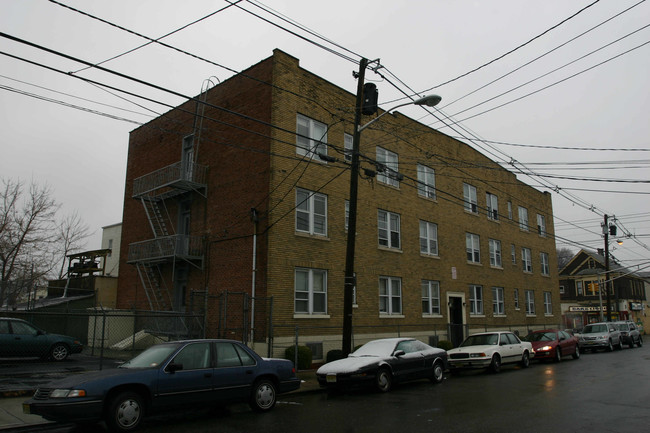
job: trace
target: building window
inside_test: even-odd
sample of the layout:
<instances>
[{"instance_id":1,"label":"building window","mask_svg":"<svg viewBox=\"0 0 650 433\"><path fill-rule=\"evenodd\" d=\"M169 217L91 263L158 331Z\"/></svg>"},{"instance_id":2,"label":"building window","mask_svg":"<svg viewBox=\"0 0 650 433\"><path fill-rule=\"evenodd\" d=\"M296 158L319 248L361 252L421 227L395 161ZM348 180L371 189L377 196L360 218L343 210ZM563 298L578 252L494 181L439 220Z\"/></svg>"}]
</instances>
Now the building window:
<instances>
[{"instance_id":1,"label":"building window","mask_svg":"<svg viewBox=\"0 0 650 433\"><path fill-rule=\"evenodd\" d=\"M516 249L515 244L511 244L511 260L512 264L516 265L517 262L516 257Z\"/></svg>"},{"instance_id":2,"label":"building window","mask_svg":"<svg viewBox=\"0 0 650 433\"><path fill-rule=\"evenodd\" d=\"M546 237L546 229L545 216L543 215L537 214L537 224L538 234L543 237Z\"/></svg>"},{"instance_id":3,"label":"building window","mask_svg":"<svg viewBox=\"0 0 650 433\"><path fill-rule=\"evenodd\" d=\"M418 163L417 167L418 187L418 195L432 199L436 199L435 184L435 174L433 169Z\"/></svg>"},{"instance_id":4,"label":"building window","mask_svg":"<svg viewBox=\"0 0 650 433\"><path fill-rule=\"evenodd\" d=\"M519 300L519 291L516 287L514 290L514 302L515 310L519 310L520 309Z\"/></svg>"},{"instance_id":5,"label":"building window","mask_svg":"<svg viewBox=\"0 0 650 433\"><path fill-rule=\"evenodd\" d=\"M295 312L299 314L327 314L327 271L318 269L296 268L295 273Z\"/></svg>"},{"instance_id":6,"label":"building window","mask_svg":"<svg viewBox=\"0 0 650 433\"><path fill-rule=\"evenodd\" d=\"M395 153L377 146L376 151L376 156L378 167L377 180L382 183L396 187L399 187L398 174L398 155Z\"/></svg>"},{"instance_id":7,"label":"building window","mask_svg":"<svg viewBox=\"0 0 650 433\"><path fill-rule=\"evenodd\" d=\"M561 285L559 288L559 292L561 295L565 294L565 286Z\"/></svg>"},{"instance_id":8,"label":"building window","mask_svg":"<svg viewBox=\"0 0 650 433\"><path fill-rule=\"evenodd\" d=\"M424 315L441 315L440 302L440 290L438 281L422 280L421 284L422 294L422 311Z\"/></svg>"},{"instance_id":9,"label":"building window","mask_svg":"<svg viewBox=\"0 0 650 433\"><path fill-rule=\"evenodd\" d=\"M505 310L504 289L501 287L492 287L493 303L493 315L505 315Z\"/></svg>"},{"instance_id":10,"label":"building window","mask_svg":"<svg viewBox=\"0 0 650 433\"><path fill-rule=\"evenodd\" d=\"M470 295L470 315L480 315L484 314L483 309L483 299L482 286L478 285L469 285Z\"/></svg>"},{"instance_id":11,"label":"building window","mask_svg":"<svg viewBox=\"0 0 650 433\"><path fill-rule=\"evenodd\" d=\"M308 117L298 114L297 117L296 153L303 156L307 156L310 158L318 158L318 153L327 155L327 126L324 124Z\"/></svg>"},{"instance_id":12,"label":"building window","mask_svg":"<svg viewBox=\"0 0 650 433\"><path fill-rule=\"evenodd\" d=\"M528 220L528 213L527 208L522 207L518 207L519 222L519 226L521 230L526 231L530 230L529 229Z\"/></svg>"},{"instance_id":13,"label":"building window","mask_svg":"<svg viewBox=\"0 0 650 433\"><path fill-rule=\"evenodd\" d=\"M345 228L346 232L348 230L349 218L349 204L350 206L349 200L345 200Z\"/></svg>"},{"instance_id":14,"label":"building window","mask_svg":"<svg viewBox=\"0 0 650 433\"><path fill-rule=\"evenodd\" d=\"M108 242L108 249L110 250L112 250L107 253L107 257L111 257L112 255L113 243L113 239L109 239Z\"/></svg>"},{"instance_id":15,"label":"building window","mask_svg":"<svg viewBox=\"0 0 650 433\"><path fill-rule=\"evenodd\" d=\"M531 290L526 290L525 293L525 311L527 315L534 315L535 313L535 307L534 292Z\"/></svg>"},{"instance_id":16,"label":"building window","mask_svg":"<svg viewBox=\"0 0 650 433\"><path fill-rule=\"evenodd\" d=\"M545 315L552 315L552 303L551 292L544 292L544 309Z\"/></svg>"},{"instance_id":17,"label":"building window","mask_svg":"<svg viewBox=\"0 0 650 433\"><path fill-rule=\"evenodd\" d=\"M437 224L432 223L424 221L420 221L420 250L421 254L431 255L438 256L437 225Z\"/></svg>"},{"instance_id":18,"label":"building window","mask_svg":"<svg viewBox=\"0 0 650 433\"><path fill-rule=\"evenodd\" d=\"M580 296L584 295L583 294L583 283L582 281L578 281L576 282L577 294Z\"/></svg>"},{"instance_id":19,"label":"building window","mask_svg":"<svg viewBox=\"0 0 650 433\"><path fill-rule=\"evenodd\" d=\"M400 215L398 214L382 210L378 210L378 231L379 245L389 248L400 249Z\"/></svg>"},{"instance_id":20,"label":"building window","mask_svg":"<svg viewBox=\"0 0 650 433\"><path fill-rule=\"evenodd\" d=\"M489 239L490 263L491 267L497 267L502 268L501 242L499 240Z\"/></svg>"},{"instance_id":21,"label":"building window","mask_svg":"<svg viewBox=\"0 0 650 433\"><path fill-rule=\"evenodd\" d=\"M327 196L322 194L312 192L307 190L297 189L296 196L296 231L325 236L327 235Z\"/></svg>"},{"instance_id":22,"label":"building window","mask_svg":"<svg viewBox=\"0 0 650 433\"><path fill-rule=\"evenodd\" d=\"M396 315L401 315L402 311L401 296L401 279L393 277L379 277L379 310L381 314Z\"/></svg>"},{"instance_id":23,"label":"building window","mask_svg":"<svg viewBox=\"0 0 650 433\"><path fill-rule=\"evenodd\" d=\"M546 276L550 275L549 258L549 257L548 253L541 252L540 255L541 267L541 271L542 275L546 275Z\"/></svg>"},{"instance_id":24,"label":"building window","mask_svg":"<svg viewBox=\"0 0 650 433\"><path fill-rule=\"evenodd\" d=\"M511 220L513 219L513 213L512 202L510 201L508 201L507 204L508 215L508 219Z\"/></svg>"},{"instance_id":25,"label":"building window","mask_svg":"<svg viewBox=\"0 0 650 433\"><path fill-rule=\"evenodd\" d=\"M467 261L474 263L480 263L480 240L479 235L474 234L470 233L466 233L466 245Z\"/></svg>"},{"instance_id":26,"label":"building window","mask_svg":"<svg viewBox=\"0 0 650 433\"><path fill-rule=\"evenodd\" d=\"M478 213L477 198L477 194L476 187L465 183L463 185L463 189L464 205L465 211L473 213Z\"/></svg>"},{"instance_id":27,"label":"building window","mask_svg":"<svg viewBox=\"0 0 650 433\"><path fill-rule=\"evenodd\" d=\"M353 136L349 134L345 133L344 134L344 157L345 161L349 161L348 162L352 160L353 144Z\"/></svg>"},{"instance_id":28,"label":"building window","mask_svg":"<svg viewBox=\"0 0 650 433\"><path fill-rule=\"evenodd\" d=\"M531 250L528 248L522 248L522 258L523 270L526 272L532 272L532 259Z\"/></svg>"},{"instance_id":29,"label":"building window","mask_svg":"<svg viewBox=\"0 0 650 433\"><path fill-rule=\"evenodd\" d=\"M498 208L498 200L497 196L493 194L488 192L486 193L487 215L488 219L497 221L499 219Z\"/></svg>"}]
</instances>

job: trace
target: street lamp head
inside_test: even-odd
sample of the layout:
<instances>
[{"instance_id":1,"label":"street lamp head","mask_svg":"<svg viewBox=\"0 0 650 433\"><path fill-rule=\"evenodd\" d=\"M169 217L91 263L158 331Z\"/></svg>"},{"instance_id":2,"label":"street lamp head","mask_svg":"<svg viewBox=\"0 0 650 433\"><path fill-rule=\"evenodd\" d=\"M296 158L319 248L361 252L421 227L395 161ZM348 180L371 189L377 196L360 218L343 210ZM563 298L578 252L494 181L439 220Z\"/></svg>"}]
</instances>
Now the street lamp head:
<instances>
[{"instance_id":1,"label":"street lamp head","mask_svg":"<svg viewBox=\"0 0 650 433\"><path fill-rule=\"evenodd\" d=\"M441 96L437 95L433 95L425 96L421 98L414 101L413 100L413 104L418 105L423 105L431 107L435 106L439 103L440 103L442 99Z\"/></svg>"}]
</instances>

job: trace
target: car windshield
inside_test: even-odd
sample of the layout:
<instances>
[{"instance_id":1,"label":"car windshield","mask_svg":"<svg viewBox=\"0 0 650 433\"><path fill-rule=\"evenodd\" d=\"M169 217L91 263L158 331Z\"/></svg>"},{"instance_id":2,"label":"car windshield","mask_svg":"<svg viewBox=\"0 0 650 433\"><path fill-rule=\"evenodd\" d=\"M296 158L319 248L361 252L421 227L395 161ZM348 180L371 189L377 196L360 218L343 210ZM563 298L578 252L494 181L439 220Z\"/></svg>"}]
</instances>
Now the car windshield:
<instances>
[{"instance_id":1,"label":"car windshield","mask_svg":"<svg viewBox=\"0 0 650 433\"><path fill-rule=\"evenodd\" d=\"M384 340L376 340L367 343L358 349L349 356L354 357L373 356L382 357L386 357L391 356L394 350L396 345L396 341Z\"/></svg>"},{"instance_id":2,"label":"car windshield","mask_svg":"<svg viewBox=\"0 0 650 433\"><path fill-rule=\"evenodd\" d=\"M583 332L584 334L595 333L603 333L607 332L607 326L603 324L600 324L596 325L588 325L584 328Z\"/></svg>"},{"instance_id":3,"label":"car windshield","mask_svg":"<svg viewBox=\"0 0 650 433\"><path fill-rule=\"evenodd\" d=\"M617 324L618 329L622 331L628 331L629 329L627 324L623 323L619 324Z\"/></svg>"},{"instance_id":4,"label":"car windshield","mask_svg":"<svg viewBox=\"0 0 650 433\"><path fill-rule=\"evenodd\" d=\"M119 366L119 368L145 368L156 367L162 363L174 352L180 347L180 344L164 344L162 345L152 346L141 353L132 359Z\"/></svg>"},{"instance_id":5,"label":"car windshield","mask_svg":"<svg viewBox=\"0 0 650 433\"><path fill-rule=\"evenodd\" d=\"M530 342L543 341L554 341L558 338L556 338L556 333L554 332L536 332L528 335L525 339L525 340Z\"/></svg>"},{"instance_id":6,"label":"car windshield","mask_svg":"<svg viewBox=\"0 0 650 433\"><path fill-rule=\"evenodd\" d=\"M473 346L482 345L497 345L499 339L497 334L480 334L478 335L474 335L467 338L460 346L461 347Z\"/></svg>"}]
</instances>

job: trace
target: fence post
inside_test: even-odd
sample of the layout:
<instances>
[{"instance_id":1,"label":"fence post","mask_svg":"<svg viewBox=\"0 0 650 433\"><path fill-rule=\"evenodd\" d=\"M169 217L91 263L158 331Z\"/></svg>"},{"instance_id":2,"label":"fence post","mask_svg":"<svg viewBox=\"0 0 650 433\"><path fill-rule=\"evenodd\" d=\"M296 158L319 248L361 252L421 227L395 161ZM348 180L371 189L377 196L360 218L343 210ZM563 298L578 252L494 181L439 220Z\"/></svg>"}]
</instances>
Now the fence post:
<instances>
[{"instance_id":1,"label":"fence post","mask_svg":"<svg viewBox=\"0 0 650 433\"><path fill-rule=\"evenodd\" d=\"M103 318L102 327L102 340L100 354L100 359L99 370L103 370L104 347L105 343L105 334L106 316L105 312L102 307Z\"/></svg>"}]
</instances>

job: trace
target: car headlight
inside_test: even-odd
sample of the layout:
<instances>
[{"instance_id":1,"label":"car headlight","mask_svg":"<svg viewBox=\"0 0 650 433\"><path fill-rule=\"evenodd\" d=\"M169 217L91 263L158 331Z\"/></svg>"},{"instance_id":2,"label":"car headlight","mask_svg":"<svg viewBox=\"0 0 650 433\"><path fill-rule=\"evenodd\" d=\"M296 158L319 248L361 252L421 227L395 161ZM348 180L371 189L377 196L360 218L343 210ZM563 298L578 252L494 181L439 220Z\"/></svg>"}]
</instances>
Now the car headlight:
<instances>
[{"instance_id":1,"label":"car headlight","mask_svg":"<svg viewBox=\"0 0 650 433\"><path fill-rule=\"evenodd\" d=\"M85 397L86 395L85 390L69 389L54 389L50 394L50 398L66 398Z\"/></svg>"},{"instance_id":2,"label":"car headlight","mask_svg":"<svg viewBox=\"0 0 650 433\"><path fill-rule=\"evenodd\" d=\"M552 350L552 346L547 346L549 345L545 346L544 346L538 349L538 351L548 351Z\"/></svg>"},{"instance_id":3,"label":"car headlight","mask_svg":"<svg viewBox=\"0 0 650 433\"><path fill-rule=\"evenodd\" d=\"M470 358L476 358L484 357L488 356L484 353L471 353L470 356Z\"/></svg>"}]
</instances>

